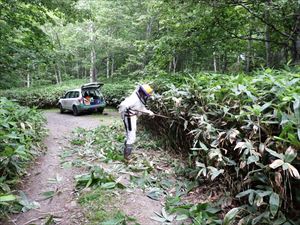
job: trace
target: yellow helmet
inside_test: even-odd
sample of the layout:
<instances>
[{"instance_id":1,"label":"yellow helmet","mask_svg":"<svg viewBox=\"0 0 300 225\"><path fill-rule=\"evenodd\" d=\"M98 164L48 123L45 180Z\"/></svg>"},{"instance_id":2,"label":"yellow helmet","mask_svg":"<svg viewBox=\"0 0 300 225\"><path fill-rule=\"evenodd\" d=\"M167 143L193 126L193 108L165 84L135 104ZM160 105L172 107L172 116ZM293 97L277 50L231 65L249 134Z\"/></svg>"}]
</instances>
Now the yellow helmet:
<instances>
[{"instance_id":1,"label":"yellow helmet","mask_svg":"<svg viewBox=\"0 0 300 225\"><path fill-rule=\"evenodd\" d=\"M150 96L153 94L153 90L150 85L146 84L142 84L144 85L140 85L140 90L143 91L144 94L149 97Z\"/></svg>"}]
</instances>

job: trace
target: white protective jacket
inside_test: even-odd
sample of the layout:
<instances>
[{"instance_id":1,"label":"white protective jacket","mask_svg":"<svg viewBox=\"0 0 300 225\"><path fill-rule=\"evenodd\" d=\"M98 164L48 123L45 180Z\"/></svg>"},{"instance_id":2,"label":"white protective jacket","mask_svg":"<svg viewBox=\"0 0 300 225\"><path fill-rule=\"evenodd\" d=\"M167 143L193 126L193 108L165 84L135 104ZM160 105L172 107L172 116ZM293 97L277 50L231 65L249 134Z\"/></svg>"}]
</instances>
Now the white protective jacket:
<instances>
[{"instance_id":1,"label":"white protective jacket","mask_svg":"<svg viewBox=\"0 0 300 225\"><path fill-rule=\"evenodd\" d=\"M153 112L145 107L145 105L142 101L138 95L138 93L136 89L132 94L123 101L121 103L118 107L120 113L123 120L124 120L125 116L132 116L136 115L138 116L142 114L140 113L153 114Z\"/></svg>"}]
</instances>

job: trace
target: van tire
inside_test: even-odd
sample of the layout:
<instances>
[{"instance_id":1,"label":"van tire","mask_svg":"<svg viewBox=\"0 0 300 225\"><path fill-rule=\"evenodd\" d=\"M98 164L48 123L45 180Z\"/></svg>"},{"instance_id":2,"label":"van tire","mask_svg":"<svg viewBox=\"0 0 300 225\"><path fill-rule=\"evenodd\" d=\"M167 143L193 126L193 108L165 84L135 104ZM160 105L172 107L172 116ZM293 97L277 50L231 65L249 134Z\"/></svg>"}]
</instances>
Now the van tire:
<instances>
[{"instance_id":1,"label":"van tire","mask_svg":"<svg viewBox=\"0 0 300 225\"><path fill-rule=\"evenodd\" d=\"M61 104L59 104L60 113L63 114L64 112L64 110Z\"/></svg>"},{"instance_id":2,"label":"van tire","mask_svg":"<svg viewBox=\"0 0 300 225\"><path fill-rule=\"evenodd\" d=\"M104 108L98 108L97 111L98 113L103 114Z\"/></svg>"},{"instance_id":3,"label":"van tire","mask_svg":"<svg viewBox=\"0 0 300 225\"><path fill-rule=\"evenodd\" d=\"M74 104L72 108L73 114L74 116L78 116L79 114L78 108L77 108Z\"/></svg>"}]
</instances>

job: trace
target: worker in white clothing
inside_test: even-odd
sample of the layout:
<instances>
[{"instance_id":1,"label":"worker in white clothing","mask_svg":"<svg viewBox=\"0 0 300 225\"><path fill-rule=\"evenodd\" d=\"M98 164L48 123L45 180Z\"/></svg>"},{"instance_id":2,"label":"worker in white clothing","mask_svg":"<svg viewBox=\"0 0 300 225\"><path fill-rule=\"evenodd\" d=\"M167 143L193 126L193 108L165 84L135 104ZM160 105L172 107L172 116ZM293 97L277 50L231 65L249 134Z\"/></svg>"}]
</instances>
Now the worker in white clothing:
<instances>
[{"instance_id":1,"label":"worker in white clothing","mask_svg":"<svg viewBox=\"0 0 300 225\"><path fill-rule=\"evenodd\" d=\"M150 96L153 94L153 89L147 84L142 84L144 85L139 85L135 91L128 97L123 101L121 103L118 107L122 118L124 122L126 133L126 137L124 149L124 157L127 161L132 151L133 145L136 139L136 131L137 117L142 114L147 114L154 117L154 113L150 110L147 109L145 105Z\"/></svg>"}]
</instances>

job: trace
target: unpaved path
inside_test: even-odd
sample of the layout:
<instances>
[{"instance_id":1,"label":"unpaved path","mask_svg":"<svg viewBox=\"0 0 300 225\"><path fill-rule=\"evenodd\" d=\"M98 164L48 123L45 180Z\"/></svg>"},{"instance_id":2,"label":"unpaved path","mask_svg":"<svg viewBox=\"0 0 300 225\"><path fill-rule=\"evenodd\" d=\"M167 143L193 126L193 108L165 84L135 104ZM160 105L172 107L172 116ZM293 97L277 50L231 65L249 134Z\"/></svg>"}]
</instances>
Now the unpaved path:
<instances>
[{"instance_id":1,"label":"unpaved path","mask_svg":"<svg viewBox=\"0 0 300 225\"><path fill-rule=\"evenodd\" d=\"M54 110L44 112L47 122L46 126L49 131L49 135L44 142L47 147L46 153L37 160L32 166L24 180L21 186L21 190L25 193L29 201L33 201L38 202L40 206L38 208L29 210L11 217L11 220L7 223L10 225L25 225L34 224L39 225L45 224L51 215L57 224L65 225L88 224L82 210L76 201L77 193L74 192L75 188L74 175L83 173L84 168L70 167L63 166L61 156L64 152L64 148L70 148L69 139L75 129L79 127L87 129L93 129L100 125L110 125L115 121L120 119L119 114L114 110L107 110L107 115L103 115L95 114L76 117L70 114L61 114ZM154 225L161 224L149 218L161 210L161 205L159 201L150 200L142 190L135 189L135 191L124 193L119 199L117 206L129 216L133 216L140 225ZM54 197L44 200L41 194L50 191L55 191ZM129 177L125 176L125 183L130 182ZM71 164L73 158L67 157ZM108 168L113 165L106 164Z\"/></svg>"},{"instance_id":2,"label":"unpaved path","mask_svg":"<svg viewBox=\"0 0 300 225\"><path fill-rule=\"evenodd\" d=\"M9 224L19 225L34 224L44 224L47 217L51 214L55 218L59 218L59 224L85 224L84 218L81 214L81 210L77 204L75 198L74 187L75 189L74 175L79 173L80 169L74 167L68 168L64 168L61 163L60 156L63 152L63 148L68 145L68 138L76 127L81 127L87 129L91 129L96 127L101 124L107 125L120 117L116 111L109 111L107 115L84 115L77 117L70 114L61 114L53 110L44 112L48 124L46 126L49 130L49 135L44 142L47 147L47 152L36 161L29 172L23 183L21 188L30 201L35 201L39 203L40 207L17 215L13 217ZM55 193L54 197L46 200L42 200L44 197L40 194L47 191L54 191Z\"/></svg>"}]
</instances>

